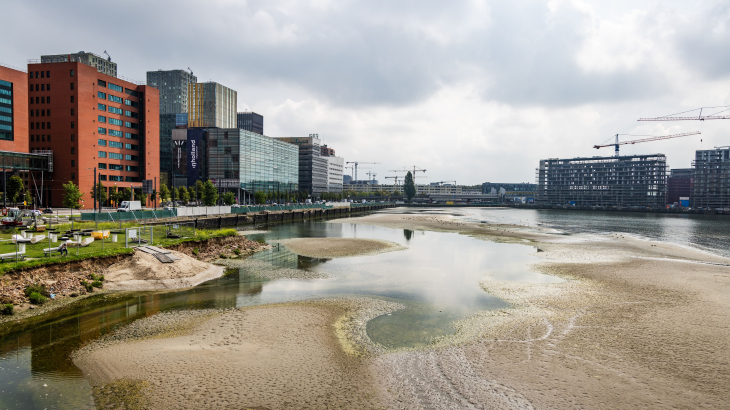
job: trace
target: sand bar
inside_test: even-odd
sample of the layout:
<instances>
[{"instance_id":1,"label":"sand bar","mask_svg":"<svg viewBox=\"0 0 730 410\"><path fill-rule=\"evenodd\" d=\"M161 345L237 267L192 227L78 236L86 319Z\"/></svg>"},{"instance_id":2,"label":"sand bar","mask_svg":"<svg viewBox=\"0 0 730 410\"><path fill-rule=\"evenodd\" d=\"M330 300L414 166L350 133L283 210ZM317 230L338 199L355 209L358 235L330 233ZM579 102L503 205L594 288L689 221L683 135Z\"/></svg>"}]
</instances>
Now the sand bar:
<instances>
[{"instance_id":1,"label":"sand bar","mask_svg":"<svg viewBox=\"0 0 730 410\"><path fill-rule=\"evenodd\" d=\"M294 238L278 241L291 251L299 255L315 258L324 258L328 259L335 258L371 255L387 252L408 249L398 244L386 240L358 238Z\"/></svg>"}]
</instances>

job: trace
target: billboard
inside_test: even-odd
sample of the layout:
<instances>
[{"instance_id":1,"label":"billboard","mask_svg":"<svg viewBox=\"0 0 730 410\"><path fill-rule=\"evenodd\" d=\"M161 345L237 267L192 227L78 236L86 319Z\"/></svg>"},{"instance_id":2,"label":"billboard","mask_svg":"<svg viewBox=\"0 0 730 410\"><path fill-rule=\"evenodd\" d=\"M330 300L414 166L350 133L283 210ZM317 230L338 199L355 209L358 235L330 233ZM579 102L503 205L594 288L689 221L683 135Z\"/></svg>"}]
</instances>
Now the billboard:
<instances>
[{"instance_id":1,"label":"billboard","mask_svg":"<svg viewBox=\"0 0 730 410\"><path fill-rule=\"evenodd\" d=\"M200 163L201 157L199 152L203 141L204 129L187 129L187 155L188 159L187 164L187 182L188 186L193 186L199 178L201 174L201 169L202 164Z\"/></svg>"}]
</instances>

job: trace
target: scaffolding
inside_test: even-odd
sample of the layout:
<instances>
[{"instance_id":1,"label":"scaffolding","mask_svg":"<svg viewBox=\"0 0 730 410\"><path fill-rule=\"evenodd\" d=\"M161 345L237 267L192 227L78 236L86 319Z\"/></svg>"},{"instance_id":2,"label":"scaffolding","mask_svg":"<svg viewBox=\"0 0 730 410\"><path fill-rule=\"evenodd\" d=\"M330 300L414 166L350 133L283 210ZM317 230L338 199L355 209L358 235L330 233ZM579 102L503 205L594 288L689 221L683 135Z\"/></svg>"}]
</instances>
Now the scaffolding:
<instances>
[{"instance_id":1,"label":"scaffolding","mask_svg":"<svg viewBox=\"0 0 730 410\"><path fill-rule=\"evenodd\" d=\"M694 176L692 192L692 199L695 207L715 209L720 208L730 208L730 147L717 147L712 150L697 150L695 160L693 161L694 171Z\"/></svg>"},{"instance_id":2,"label":"scaffolding","mask_svg":"<svg viewBox=\"0 0 730 410\"><path fill-rule=\"evenodd\" d=\"M560 159L555 158L542 160L536 172L538 204L547 205L563 205L597 207L639 207L658 208L664 206L666 193L667 169L666 158L664 154Z\"/></svg>"}]
</instances>

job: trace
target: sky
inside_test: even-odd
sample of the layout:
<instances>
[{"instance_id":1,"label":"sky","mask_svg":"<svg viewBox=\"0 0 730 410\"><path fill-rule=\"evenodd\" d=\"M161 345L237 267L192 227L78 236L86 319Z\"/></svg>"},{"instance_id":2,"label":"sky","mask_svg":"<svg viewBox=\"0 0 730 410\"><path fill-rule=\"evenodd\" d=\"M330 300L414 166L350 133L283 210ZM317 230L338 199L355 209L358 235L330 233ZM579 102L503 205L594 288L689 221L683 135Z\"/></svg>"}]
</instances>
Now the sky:
<instances>
[{"instance_id":1,"label":"sky","mask_svg":"<svg viewBox=\"0 0 730 410\"><path fill-rule=\"evenodd\" d=\"M427 171L418 175L417 183L448 181L469 185L487 182L533 182L540 159L613 155L613 147L593 149L593 145L611 142L618 133L622 140L697 131L700 135L620 147L622 154L666 154L671 168L690 168L695 150L730 145L730 121L638 122L639 117L655 117L706 107L730 106L730 1L458 1L402 0L338 1L146 0L107 1L5 0L4 11L3 32L16 33L0 43L0 63L20 67L45 54L107 51L118 65L118 75L144 82L147 71L191 68L199 81L214 81L238 91L238 110L252 110L264 116L264 134L274 137L305 136L315 133L347 161L380 162L359 167L359 180L370 170L382 184L385 176L404 175L390 170L416 166ZM730 107L703 110L710 115Z\"/></svg>"}]
</instances>

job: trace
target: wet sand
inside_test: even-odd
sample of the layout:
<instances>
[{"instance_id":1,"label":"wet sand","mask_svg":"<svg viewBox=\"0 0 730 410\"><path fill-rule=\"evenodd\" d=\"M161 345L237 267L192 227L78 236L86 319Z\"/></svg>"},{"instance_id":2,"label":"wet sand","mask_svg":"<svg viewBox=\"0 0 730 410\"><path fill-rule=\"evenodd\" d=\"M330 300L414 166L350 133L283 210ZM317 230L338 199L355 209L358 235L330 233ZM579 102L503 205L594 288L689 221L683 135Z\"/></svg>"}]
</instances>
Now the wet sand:
<instances>
[{"instance_id":1,"label":"wet sand","mask_svg":"<svg viewBox=\"0 0 730 410\"><path fill-rule=\"evenodd\" d=\"M300 255L315 258L324 258L328 259L346 257L372 255L381 253L406 249L406 248L396 243L384 240L357 238L295 238L278 241L292 252Z\"/></svg>"}]
</instances>

